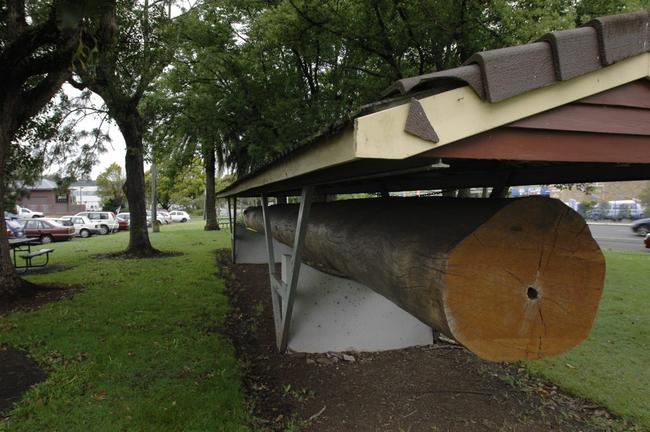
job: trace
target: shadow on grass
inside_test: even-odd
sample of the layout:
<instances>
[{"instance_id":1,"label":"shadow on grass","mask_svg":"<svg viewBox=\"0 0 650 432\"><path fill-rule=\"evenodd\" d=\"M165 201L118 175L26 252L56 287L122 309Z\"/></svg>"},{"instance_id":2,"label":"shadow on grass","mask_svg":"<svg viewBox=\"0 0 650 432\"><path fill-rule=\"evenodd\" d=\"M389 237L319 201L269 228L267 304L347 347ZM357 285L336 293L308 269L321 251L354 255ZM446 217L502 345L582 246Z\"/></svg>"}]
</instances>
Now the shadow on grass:
<instances>
[{"instance_id":1,"label":"shadow on grass","mask_svg":"<svg viewBox=\"0 0 650 432\"><path fill-rule=\"evenodd\" d=\"M164 258L184 256L184 253L175 251L161 252L163 251L156 251L152 253L144 255L131 253L127 251L122 251L118 252L106 253L92 255L92 257L98 259L151 259Z\"/></svg>"}]
</instances>

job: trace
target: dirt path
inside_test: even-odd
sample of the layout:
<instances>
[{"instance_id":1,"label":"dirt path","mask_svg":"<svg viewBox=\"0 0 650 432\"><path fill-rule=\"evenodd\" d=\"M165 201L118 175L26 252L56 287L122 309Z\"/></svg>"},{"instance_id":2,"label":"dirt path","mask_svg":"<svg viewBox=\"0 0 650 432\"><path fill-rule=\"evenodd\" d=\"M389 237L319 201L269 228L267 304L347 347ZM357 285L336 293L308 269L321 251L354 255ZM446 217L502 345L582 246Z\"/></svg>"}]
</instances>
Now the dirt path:
<instances>
[{"instance_id":1,"label":"dirt path","mask_svg":"<svg viewBox=\"0 0 650 432\"><path fill-rule=\"evenodd\" d=\"M258 428L268 430L285 430L294 426L311 431L582 431L597 430L593 423L607 424L613 420L605 410L589 402L562 394L553 386L526 377L517 367L484 362L458 345L440 343L429 346L375 353L362 353L307 355L302 354L280 355L276 352L266 265L231 265L227 254L220 254L218 263L234 310L227 321L227 332L235 345L244 376L245 389L252 412L259 420Z\"/></svg>"}]
</instances>

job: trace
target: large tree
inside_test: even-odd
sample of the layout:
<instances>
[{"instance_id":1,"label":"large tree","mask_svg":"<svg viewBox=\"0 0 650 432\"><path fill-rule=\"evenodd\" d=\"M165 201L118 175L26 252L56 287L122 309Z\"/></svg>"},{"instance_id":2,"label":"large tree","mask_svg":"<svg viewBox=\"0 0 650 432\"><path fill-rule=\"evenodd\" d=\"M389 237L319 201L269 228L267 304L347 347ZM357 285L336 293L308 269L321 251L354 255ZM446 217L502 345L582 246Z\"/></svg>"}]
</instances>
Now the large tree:
<instances>
[{"instance_id":1,"label":"large tree","mask_svg":"<svg viewBox=\"0 0 650 432\"><path fill-rule=\"evenodd\" d=\"M148 130L147 140L152 146L152 154L164 163L166 176L174 177L183 172L183 167L192 164L197 156L202 160L204 170L206 230L219 230L215 201L215 176L229 164L224 136L229 129L223 120L223 113L220 107L222 96L221 87L213 84L212 76L204 67L223 69L219 64L236 55L237 47L233 34L233 29L223 16L223 10L211 1L206 1L196 7L181 18L178 23L179 33L178 48L173 62L157 83L156 91L148 96L146 101L147 111L156 112L150 118L155 119Z\"/></svg>"},{"instance_id":2,"label":"large tree","mask_svg":"<svg viewBox=\"0 0 650 432\"><path fill-rule=\"evenodd\" d=\"M84 47L84 18L91 16L111 2L107 0L100 0L85 2L76 2L60 0L27 3L23 0L5 0L0 5L0 81L0 170L2 177L0 184L0 207L4 207L9 169L13 169L21 151L17 138L25 128L31 127L30 122L47 104L71 75L74 63L80 68L92 53ZM24 283L16 274L11 261L8 243L5 238L0 238L0 299L8 299L16 297ZM5 232L4 218L0 218L0 234Z\"/></svg>"},{"instance_id":3,"label":"large tree","mask_svg":"<svg viewBox=\"0 0 650 432\"><path fill-rule=\"evenodd\" d=\"M131 219L129 244L125 253L131 256L146 257L156 255L157 251L152 247L147 230L144 173L145 148L143 144L143 136L147 120L142 114L140 104L152 84L168 63L173 52L173 33L169 32L171 21L168 10L169 2L120 0L111 8L106 10L95 27L99 52L96 61L70 81L77 88L89 88L103 99L113 120L117 123L126 143L125 167L126 171L126 183L125 187Z\"/></svg>"}]
</instances>

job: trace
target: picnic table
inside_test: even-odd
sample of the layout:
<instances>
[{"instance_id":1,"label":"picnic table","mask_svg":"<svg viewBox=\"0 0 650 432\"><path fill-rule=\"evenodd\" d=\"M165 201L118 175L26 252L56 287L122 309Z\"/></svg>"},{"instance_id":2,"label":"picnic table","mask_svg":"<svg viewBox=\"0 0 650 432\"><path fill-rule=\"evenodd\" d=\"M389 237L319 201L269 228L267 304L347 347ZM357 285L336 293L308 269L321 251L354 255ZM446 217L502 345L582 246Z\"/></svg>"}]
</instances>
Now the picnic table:
<instances>
[{"instance_id":1,"label":"picnic table","mask_svg":"<svg viewBox=\"0 0 650 432\"><path fill-rule=\"evenodd\" d=\"M31 247L34 244L38 242L38 239L32 238L21 238L19 239L8 239L9 245L13 252L13 257L14 267L17 269L23 269L28 270L29 268L40 267L45 267L49 261L49 254L55 251L54 249L48 248L44 248L38 251L32 252ZM45 259L45 262L37 264L33 264L33 258L39 257L44 255ZM23 252L19 257L26 261L24 265L18 265L16 254L22 252Z\"/></svg>"}]
</instances>

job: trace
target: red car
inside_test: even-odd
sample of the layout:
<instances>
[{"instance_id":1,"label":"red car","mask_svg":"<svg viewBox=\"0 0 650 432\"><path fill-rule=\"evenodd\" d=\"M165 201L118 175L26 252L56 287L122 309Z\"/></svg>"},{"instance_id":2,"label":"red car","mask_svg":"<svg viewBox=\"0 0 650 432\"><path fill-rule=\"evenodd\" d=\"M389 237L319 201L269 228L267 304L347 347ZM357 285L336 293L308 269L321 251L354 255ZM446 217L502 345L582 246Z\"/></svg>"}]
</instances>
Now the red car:
<instances>
[{"instance_id":1,"label":"red car","mask_svg":"<svg viewBox=\"0 0 650 432\"><path fill-rule=\"evenodd\" d=\"M69 240L74 237L75 234L74 227L63 226L50 221L31 219L26 221L24 226L25 236L29 238L39 238L42 243L49 243L56 240Z\"/></svg>"},{"instance_id":2,"label":"red car","mask_svg":"<svg viewBox=\"0 0 650 432\"><path fill-rule=\"evenodd\" d=\"M650 234L648 234L645 238L644 243L646 248L650 248Z\"/></svg>"},{"instance_id":3,"label":"red car","mask_svg":"<svg viewBox=\"0 0 650 432\"><path fill-rule=\"evenodd\" d=\"M130 226L130 214L128 213L119 213L116 217L120 231L125 230L129 230Z\"/></svg>"}]
</instances>

